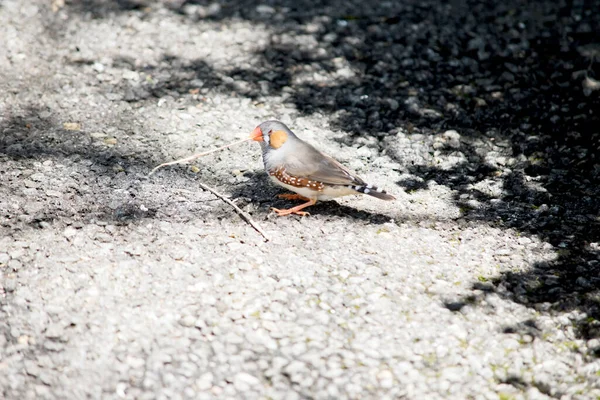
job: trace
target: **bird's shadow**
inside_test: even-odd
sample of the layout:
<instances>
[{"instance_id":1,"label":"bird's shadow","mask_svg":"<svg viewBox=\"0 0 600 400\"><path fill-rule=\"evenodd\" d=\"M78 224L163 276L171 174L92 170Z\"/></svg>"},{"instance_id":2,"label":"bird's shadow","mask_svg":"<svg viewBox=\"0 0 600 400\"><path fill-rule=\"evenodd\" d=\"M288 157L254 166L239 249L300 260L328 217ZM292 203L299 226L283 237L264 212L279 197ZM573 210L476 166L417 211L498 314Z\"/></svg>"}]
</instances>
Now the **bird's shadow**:
<instances>
[{"instance_id":1,"label":"bird's shadow","mask_svg":"<svg viewBox=\"0 0 600 400\"><path fill-rule=\"evenodd\" d=\"M301 204L293 201L278 198L277 195L284 193L288 193L272 183L264 172L256 172L248 171L243 175L249 179L242 184L236 185L232 191L232 197L238 199L238 205L245 205L249 203L258 203L260 208L280 208L285 209ZM340 204L335 201L322 201L307 209L311 216L348 218L375 224L382 224L392 222L398 222L396 217L380 213L376 213Z\"/></svg>"}]
</instances>

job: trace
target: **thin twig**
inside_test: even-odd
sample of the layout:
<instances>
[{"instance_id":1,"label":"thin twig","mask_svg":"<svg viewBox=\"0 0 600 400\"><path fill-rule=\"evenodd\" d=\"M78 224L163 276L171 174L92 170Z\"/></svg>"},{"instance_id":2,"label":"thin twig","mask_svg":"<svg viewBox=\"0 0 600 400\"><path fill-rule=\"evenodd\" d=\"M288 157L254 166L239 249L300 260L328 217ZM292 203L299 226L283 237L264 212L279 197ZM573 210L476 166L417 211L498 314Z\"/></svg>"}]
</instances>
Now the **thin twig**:
<instances>
[{"instance_id":1,"label":"thin twig","mask_svg":"<svg viewBox=\"0 0 600 400\"><path fill-rule=\"evenodd\" d=\"M239 215L247 222L258 232L263 236L266 241L271 241L267 234L263 231L259 225L252 219L250 215L241 209L236 205L231 200L210 187L198 181L199 186L215 195L216 196L234 208Z\"/></svg>"},{"instance_id":2,"label":"thin twig","mask_svg":"<svg viewBox=\"0 0 600 400\"><path fill-rule=\"evenodd\" d=\"M161 164L154 168L148 175L149 176L154 175L155 171L165 166L173 165L175 164L179 164L192 161L205 155L207 155L217 151L222 150L231 146L242 143L249 140L253 140L251 138L247 138L242 140L228 144L212 150L206 152L200 153L181 159L176 160L174 161Z\"/></svg>"},{"instance_id":3,"label":"thin twig","mask_svg":"<svg viewBox=\"0 0 600 400\"><path fill-rule=\"evenodd\" d=\"M234 208L236 212L258 232L263 236L266 241L271 240L268 236L252 218L249 214L242 210L229 199L210 187L198 181L199 186L208 191ZM187 162L192 161L203 156L229 147L253 139L251 138L247 138L206 152L200 153L181 159L161 164L156 167L147 175L150 176L157 170L165 166L184 163Z\"/></svg>"}]
</instances>

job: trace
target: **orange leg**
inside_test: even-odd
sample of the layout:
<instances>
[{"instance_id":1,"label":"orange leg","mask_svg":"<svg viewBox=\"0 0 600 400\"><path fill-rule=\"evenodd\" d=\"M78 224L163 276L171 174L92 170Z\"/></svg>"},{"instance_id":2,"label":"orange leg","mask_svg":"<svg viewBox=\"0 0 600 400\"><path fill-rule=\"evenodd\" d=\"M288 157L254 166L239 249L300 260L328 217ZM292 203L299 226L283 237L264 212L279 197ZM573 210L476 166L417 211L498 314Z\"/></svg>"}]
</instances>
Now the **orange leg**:
<instances>
[{"instance_id":1,"label":"orange leg","mask_svg":"<svg viewBox=\"0 0 600 400\"><path fill-rule=\"evenodd\" d=\"M289 200L302 200L309 201L310 199L306 197L296 194L284 193L286 194L280 194L276 196L279 198Z\"/></svg>"},{"instance_id":2,"label":"orange leg","mask_svg":"<svg viewBox=\"0 0 600 400\"><path fill-rule=\"evenodd\" d=\"M305 216L310 214L308 212L300 211L303 209L310 206L315 204L316 203L316 199L311 199L307 202L292 208L288 209L282 209L272 208L273 211L279 216L283 216L292 214L296 214L301 216Z\"/></svg>"}]
</instances>

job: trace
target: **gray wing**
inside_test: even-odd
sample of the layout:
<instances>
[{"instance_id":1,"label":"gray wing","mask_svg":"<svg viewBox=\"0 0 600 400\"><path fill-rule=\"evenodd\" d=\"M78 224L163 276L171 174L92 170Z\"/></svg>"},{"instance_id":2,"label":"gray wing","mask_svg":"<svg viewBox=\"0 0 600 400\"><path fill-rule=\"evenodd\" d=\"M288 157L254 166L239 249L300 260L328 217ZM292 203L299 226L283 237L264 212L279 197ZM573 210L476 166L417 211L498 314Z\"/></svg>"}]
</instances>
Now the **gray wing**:
<instances>
[{"instance_id":1,"label":"gray wing","mask_svg":"<svg viewBox=\"0 0 600 400\"><path fill-rule=\"evenodd\" d=\"M306 178L327 184L336 185L362 185L366 183L354 173L331 157L319 151L309 144L301 141L302 148L301 151L302 155L301 160L296 153L286 157L285 166L286 173L293 176Z\"/></svg>"}]
</instances>

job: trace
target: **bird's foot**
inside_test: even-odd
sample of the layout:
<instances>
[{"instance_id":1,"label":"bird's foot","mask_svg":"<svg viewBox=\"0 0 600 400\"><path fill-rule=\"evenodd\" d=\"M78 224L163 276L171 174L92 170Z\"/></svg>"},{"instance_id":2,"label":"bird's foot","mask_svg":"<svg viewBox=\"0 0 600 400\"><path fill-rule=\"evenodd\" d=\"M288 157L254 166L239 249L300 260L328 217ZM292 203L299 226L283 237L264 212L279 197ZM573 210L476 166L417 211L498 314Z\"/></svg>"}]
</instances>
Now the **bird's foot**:
<instances>
[{"instance_id":1,"label":"bird's foot","mask_svg":"<svg viewBox=\"0 0 600 400\"><path fill-rule=\"evenodd\" d=\"M307 202L289 209L282 209L272 208L273 211L279 216L283 216L293 214L304 216L309 215L309 213L308 212L300 211L303 209L316 203L316 199L309 199Z\"/></svg>"},{"instance_id":2,"label":"bird's foot","mask_svg":"<svg viewBox=\"0 0 600 400\"><path fill-rule=\"evenodd\" d=\"M301 216L306 216L311 214L309 213L304 211L300 211L292 209L284 209L270 208L279 216L284 216L292 214L300 215Z\"/></svg>"}]
</instances>

